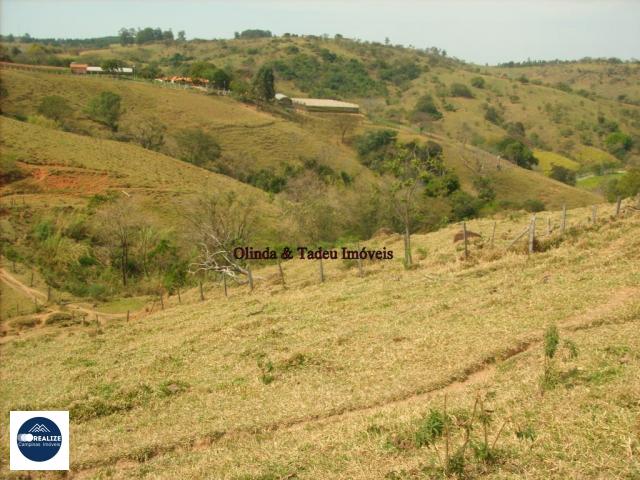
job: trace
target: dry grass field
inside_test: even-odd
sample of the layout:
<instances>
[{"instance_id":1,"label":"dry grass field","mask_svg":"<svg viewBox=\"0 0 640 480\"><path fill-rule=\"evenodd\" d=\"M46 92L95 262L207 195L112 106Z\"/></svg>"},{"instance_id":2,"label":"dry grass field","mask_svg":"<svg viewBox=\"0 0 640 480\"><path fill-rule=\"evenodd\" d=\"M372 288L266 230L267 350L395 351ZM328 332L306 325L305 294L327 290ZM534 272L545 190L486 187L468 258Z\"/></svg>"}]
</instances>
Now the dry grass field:
<instances>
[{"instance_id":1,"label":"dry grass field","mask_svg":"<svg viewBox=\"0 0 640 480\"><path fill-rule=\"evenodd\" d=\"M277 91L304 97L331 84L362 93L335 95L361 104L361 114L346 116L302 113L187 89L162 87L150 81L1 69L3 89L0 147L6 184L0 185L0 369L0 478L63 478L55 473L23 476L8 470L8 410L69 410L71 418L71 469L65 479L226 479L230 480L607 479L640 480L640 205L637 198L624 200L618 217L613 204L604 204L604 183L639 162L637 143L621 153L606 145L607 134L618 129L636 139L640 130L638 66L591 62L512 68L475 66L432 52L341 39L285 38L199 41L81 50L72 53L93 64L114 57L142 66L157 61L164 68L205 60L234 73L234 79L249 82L261 64L277 61L308 74L314 61L344 66L321 84L286 76L276 65ZM397 217L379 219L370 212L394 207L386 190L395 180L366 167L358 158L356 136L381 127L395 131L399 142L432 140L442 146L444 165L457 174L461 189L445 199L425 195L415 202L426 210L411 238L414 266L404 268L403 236L386 229ZM201 246L197 218L233 237L233 222L248 212L257 219L246 234L255 250L310 237L348 248L386 249L394 254L392 260L293 260L252 264L255 287L230 282L227 296L221 282L191 274ZM213 136L222 155L202 168L180 160L179 131L195 127ZM116 131L89 118L88 103L104 90L121 96L122 112ZM530 171L499 157L499 142L508 135L532 149L540 163ZM72 107L63 124L36 116L43 97L56 93ZM165 143L150 151L139 146L139 128L154 119L166 127ZM610 174L581 178L578 189L547 177L553 163L581 173L598 169ZM187 219L196 199L225 200L230 193L245 204L236 210L201 211ZM429 93L443 118L427 120L414 112L417 100ZM254 188L250 173L279 174L288 188ZM464 225L473 234L467 247L453 239L463 228L450 219L476 217ZM523 208L536 210L534 252L528 253L526 229L533 218ZM474 214L455 211L456 193L468 195ZM496 196L472 204L481 194L483 179ZM385 76L419 67L411 80ZM566 230L561 231L562 206L568 208ZM130 208L129 223L118 218L123 208ZM467 87L469 94L454 94L454 85ZM487 118L489 106L499 118Z\"/></svg>"},{"instance_id":2,"label":"dry grass field","mask_svg":"<svg viewBox=\"0 0 640 480\"><path fill-rule=\"evenodd\" d=\"M463 443L465 419L474 418L474 402L480 397L491 455L482 455L483 426L475 426L462 471L471 478L635 478L640 472L640 376L640 269L639 215L627 202L620 219L611 219L612 205L600 205L598 223L590 224L591 209L571 210L568 215L569 229L560 237L558 212L538 214L538 253L526 256L524 240L507 253L504 249L529 221L529 215L517 214L498 219L494 247L488 242L494 219L470 221L467 228L484 236L471 243L469 260L463 260L461 246L452 242L457 225L413 238L417 269L405 270L400 262L402 238L380 233L366 245L395 251L395 260L364 263L364 277L359 277L355 262L325 261L326 283L319 284L317 261L295 260L283 263L287 289L282 287L276 266L255 270L256 288L251 294L245 286L233 287L226 299L219 284L207 285L206 302L199 302L195 291L185 295L181 306L173 298L164 311L123 320L103 320L100 325L48 325L2 339L2 409L70 409L72 422L71 478L384 479L438 478L447 438L452 452ZM554 383L543 388L543 333L550 324L558 325L562 344L554 364ZM443 408L446 396L449 436L428 437L430 418ZM2 415L2 459L7 459L6 417ZM547 235L547 215L554 230Z\"/></svg>"}]
</instances>

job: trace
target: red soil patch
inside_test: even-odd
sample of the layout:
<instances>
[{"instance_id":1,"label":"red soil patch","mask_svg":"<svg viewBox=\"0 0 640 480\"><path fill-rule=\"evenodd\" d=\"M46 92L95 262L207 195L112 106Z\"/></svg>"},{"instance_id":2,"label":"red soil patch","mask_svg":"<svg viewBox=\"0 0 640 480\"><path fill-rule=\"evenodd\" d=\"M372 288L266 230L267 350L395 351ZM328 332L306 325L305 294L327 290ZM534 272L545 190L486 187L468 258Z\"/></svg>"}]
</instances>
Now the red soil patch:
<instances>
[{"instance_id":1,"label":"red soil patch","mask_svg":"<svg viewBox=\"0 0 640 480\"><path fill-rule=\"evenodd\" d=\"M26 166L25 170L28 170L31 177L31 182L35 184L43 191L53 191L80 194L94 194L103 192L108 189L114 187L112 179L108 173L104 172L71 167L45 166Z\"/></svg>"}]
</instances>

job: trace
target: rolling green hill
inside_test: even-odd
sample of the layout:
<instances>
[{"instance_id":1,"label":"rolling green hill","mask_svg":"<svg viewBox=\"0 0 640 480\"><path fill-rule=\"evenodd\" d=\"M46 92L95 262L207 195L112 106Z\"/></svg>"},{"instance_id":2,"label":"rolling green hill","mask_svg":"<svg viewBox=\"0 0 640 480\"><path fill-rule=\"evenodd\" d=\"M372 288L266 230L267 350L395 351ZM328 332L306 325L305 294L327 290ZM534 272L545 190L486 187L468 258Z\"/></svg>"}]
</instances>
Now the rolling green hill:
<instances>
[{"instance_id":1,"label":"rolling green hill","mask_svg":"<svg viewBox=\"0 0 640 480\"><path fill-rule=\"evenodd\" d=\"M356 183L364 187L379 184L379 179L358 161L356 151L340 142L339 121L338 116L306 115L294 121L260 111L229 98L205 95L196 91L173 90L150 85L146 83L95 78L86 78L7 70L2 73L10 95L3 104L7 114L28 116L36 113L38 105L45 93L41 88L42 82L47 82L58 94L67 98L74 109L73 120L77 129L99 137L108 138L113 135L108 129L90 120L83 111L90 97L106 89L121 94L125 112L120 123L120 133L133 132L137 125L151 117L158 119L168 127L166 153L176 155L173 135L182 128L197 127L211 133L222 147L222 162L236 178L264 169L280 174L289 166L299 168L305 161L313 160L337 173L344 172L355 179ZM497 171L495 156L479 148L468 145L463 146L453 138L440 134L419 135L410 127L398 125L402 138L423 141L430 138L443 144L445 162L460 176L463 186L472 191L472 177L478 174L464 165L487 164L484 172L495 180L497 199L516 201L539 198L552 208L567 203L571 206L583 205L597 201L596 197L537 176L522 168L512 168L508 162L502 162L502 171ZM353 136L368 129L380 127L368 120L355 118L349 136Z\"/></svg>"}]
</instances>

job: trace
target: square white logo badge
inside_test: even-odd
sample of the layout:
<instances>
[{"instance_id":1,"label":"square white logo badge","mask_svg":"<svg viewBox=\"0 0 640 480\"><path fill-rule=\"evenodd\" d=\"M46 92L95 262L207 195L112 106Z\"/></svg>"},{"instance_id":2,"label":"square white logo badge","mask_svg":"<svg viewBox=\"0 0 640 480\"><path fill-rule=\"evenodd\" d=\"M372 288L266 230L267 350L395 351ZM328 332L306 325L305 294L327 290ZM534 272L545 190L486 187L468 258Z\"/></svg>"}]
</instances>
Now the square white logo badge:
<instances>
[{"instance_id":1,"label":"square white logo badge","mask_svg":"<svg viewBox=\"0 0 640 480\"><path fill-rule=\"evenodd\" d=\"M69 411L10 411L10 470L69 470L70 437L69 432Z\"/></svg>"}]
</instances>

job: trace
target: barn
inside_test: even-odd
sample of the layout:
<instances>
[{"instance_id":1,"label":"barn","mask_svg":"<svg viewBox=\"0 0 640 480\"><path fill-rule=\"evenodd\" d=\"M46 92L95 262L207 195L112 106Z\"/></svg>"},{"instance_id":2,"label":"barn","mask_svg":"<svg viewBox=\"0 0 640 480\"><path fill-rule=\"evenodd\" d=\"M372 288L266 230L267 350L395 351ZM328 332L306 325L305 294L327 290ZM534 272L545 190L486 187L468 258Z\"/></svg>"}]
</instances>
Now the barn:
<instances>
[{"instance_id":1,"label":"barn","mask_svg":"<svg viewBox=\"0 0 640 480\"><path fill-rule=\"evenodd\" d=\"M88 64L84 64L72 62L70 66L71 73L76 74L86 74L89 66Z\"/></svg>"},{"instance_id":2,"label":"barn","mask_svg":"<svg viewBox=\"0 0 640 480\"><path fill-rule=\"evenodd\" d=\"M359 113L359 105L352 103L329 99L296 98L291 98L292 101L295 107L311 112L343 113Z\"/></svg>"},{"instance_id":3,"label":"barn","mask_svg":"<svg viewBox=\"0 0 640 480\"><path fill-rule=\"evenodd\" d=\"M70 69L72 74L100 74L104 73L111 74L133 74L133 68L129 67L124 67L111 70L107 71L98 66L91 66L87 64L72 62L70 65Z\"/></svg>"}]
</instances>

